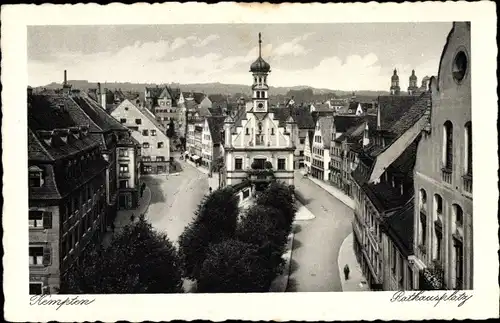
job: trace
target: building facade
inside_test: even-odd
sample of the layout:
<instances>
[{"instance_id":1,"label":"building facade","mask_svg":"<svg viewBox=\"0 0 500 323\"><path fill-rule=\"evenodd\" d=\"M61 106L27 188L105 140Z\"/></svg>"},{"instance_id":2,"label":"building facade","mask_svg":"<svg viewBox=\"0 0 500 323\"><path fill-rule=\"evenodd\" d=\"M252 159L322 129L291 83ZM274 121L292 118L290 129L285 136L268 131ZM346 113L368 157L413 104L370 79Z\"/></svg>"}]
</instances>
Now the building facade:
<instances>
[{"instance_id":1,"label":"building facade","mask_svg":"<svg viewBox=\"0 0 500 323\"><path fill-rule=\"evenodd\" d=\"M415 170L415 190L418 201L415 205L413 246L416 252L410 260L413 266L414 283L417 288L462 289L473 289L473 234L472 161L471 87L471 71L470 22L455 22L442 53L437 80L431 79L433 107L431 117L430 131L424 136L418 149Z\"/></svg>"},{"instance_id":2,"label":"building facade","mask_svg":"<svg viewBox=\"0 0 500 323\"><path fill-rule=\"evenodd\" d=\"M316 125L313 138L311 150L311 175L315 178L326 181L330 178L330 145L334 135L334 129L333 116L318 117L320 118L316 121Z\"/></svg>"},{"instance_id":3,"label":"building facade","mask_svg":"<svg viewBox=\"0 0 500 323\"><path fill-rule=\"evenodd\" d=\"M201 156L202 160L202 165L206 167L210 172L217 171L212 168L218 163L221 163L220 157L224 156L220 154L223 152L222 143L222 135L224 124L225 116L215 116L213 117L207 117L205 121L203 128L202 137L202 152Z\"/></svg>"},{"instance_id":4,"label":"building facade","mask_svg":"<svg viewBox=\"0 0 500 323\"><path fill-rule=\"evenodd\" d=\"M86 247L91 240L99 241L106 230L106 208L107 162L102 155L100 138L94 134L89 133L89 125L81 126L68 109L71 99L60 95L28 95L28 152L29 198L29 294L57 293L64 275L68 269L77 264Z\"/></svg>"},{"instance_id":5,"label":"building facade","mask_svg":"<svg viewBox=\"0 0 500 323\"><path fill-rule=\"evenodd\" d=\"M224 122L224 162L223 185L234 185L248 179L256 184L260 182L268 182L272 177L289 185L294 185L294 161L295 141L293 137L293 128L297 126L291 116L286 121L284 127L279 127L279 120L269 108L268 95L269 86L267 80L270 69L270 65L261 57L261 41L259 33L259 56L255 62L251 64L250 71L253 79L252 92L252 104L248 105L243 113L234 112L227 116Z\"/></svg>"},{"instance_id":6,"label":"building facade","mask_svg":"<svg viewBox=\"0 0 500 323\"><path fill-rule=\"evenodd\" d=\"M154 115L148 110L144 108L138 107L129 101L125 100L111 112L111 115L123 125L130 129L132 136L141 146L140 160L141 166L139 170L140 174L154 174L165 173L169 171L170 155L170 140L166 135L165 130L162 125L157 122Z\"/></svg>"}]
</instances>

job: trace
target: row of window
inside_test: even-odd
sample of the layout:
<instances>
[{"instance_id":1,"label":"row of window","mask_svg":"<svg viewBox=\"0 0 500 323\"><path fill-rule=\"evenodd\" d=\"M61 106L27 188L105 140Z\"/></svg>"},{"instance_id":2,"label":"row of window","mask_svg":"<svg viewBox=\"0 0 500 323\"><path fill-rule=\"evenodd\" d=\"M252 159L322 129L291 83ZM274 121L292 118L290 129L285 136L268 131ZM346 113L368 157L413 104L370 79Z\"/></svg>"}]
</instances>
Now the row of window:
<instances>
[{"instance_id":1,"label":"row of window","mask_svg":"<svg viewBox=\"0 0 500 323\"><path fill-rule=\"evenodd\" d=\"M165 157L163 156L143 156L142 159L143 162L148 162L152 161L163 162L165 161Z\"/></svg>"},{"instance_id":2,"label":"row of window","mask_svg":"<svg viewBox=\"0 0 500 323\"><path fill-rule=\"evenodd\" d=\"M255 91L255 98L266 98L267 96L267 92L265 91Z\"/></svg>"},{"instance_id":3,"label":"row of window","mask_svg":"<svg viewBox=\"0 0 500 323\"><path fill-rule=\"evenodd\" d=\"M151 135L152 136L156 136L156 131L155 129L147 130L149 129L144 129L143 131L142 129L142 134L143 136L147 136Z\"/></svg>"},{"instance_id":4,"label":"row of window","mask_svg":"<svg viewBox=\"0 0 500 323\"><path fill-rule=\"evenodd\" d=\"M312 151L314 154L324 156L324 149L315 147L314 148L313 146Z\"/></svg>"},{"instance_id":5,"label":"row of window","mask_svg":"<svg viewBox=\"0 0 500 323\"><path fill-rule=\"evenodd\" d=\"M266 84L267 80L267 77L265 76L258 76L260 77L255 76L254 79L254 84Z\"/></svg>"},{"instance_id":6,"label":"row of window","mask_svg":"<svg viewBox=\"0 0 500 323\"><path fill-rule=\"evenodd\" d=\"M150 148L150 143L148 142L143 142L142 147L145 148ZM162 142L157 142L157 148L164 148L164 143Z\"/></svg>"},{"instance_id":7,"label":"row of window","mask_svg":"<svg viewBox=\"0 0 500 323\"><path fill-rule=\"evenodd\" d=\"M324 162L322 161L316 160L318 159L313 159L312 161L312 165L316 166L323 169L324 167Z\"/></svg>"},{"instance_id":8,"label":"row of window","mask_svg":"<svg viewBox=\"0 0 500 323\"><path fill-rule=\"evenodd\" d=\"M135 119L135 124L140 125L142 124L142 119L137 118L139 119ZM120 118L120 123L125 124L127 123L127 119L125 118Z\"/></svg>"},{"instance_id":9,"label":"row of window","mask_svg":"<svg viewBox=\"0 0 500 323\"><path fill-rule=\"evenodd\" d=\"M419 208L420 212L419 231L419 247L424 257L429 243L431 247L431 253L430 258L442 264L444 252L443 233L447 225L451 225L452 239L454 243L453 255L455 264L454 273L455 282L461 287L463 279L464 268L463 249L462 241L463 237L464 218L463 209L457 204L451 204L451 221L449 224L444 215L444 202L442 197L438 194L434 194L432 206L432 213L429 222L428 213L429 206L425 189L421 189L419 193ZM431 239L427 237L429 228L431 233Z\"/></svg>"},{"instance_id":10,"label":"row of window","mask_svg":"<svg viewBox=\"0 0 500 323\"><path fill-rule=\"evenodd\" d=\"M31 228L42 229L48 229L52 228L52 212L43 211L35 210L30 210L29 213L29 227Z\"/></svg>"},{"instance_id":11,"label":"row of window","mask_svg":"<svg viewBox=\"0 0 500 323\"><path fill-rule=\"evenodd\" d=\"M263 159L256 158L252 161L255 165L256 163L257 169L264 169L267 159ZM286 158L278 158L277 161L277 169L280 170L286 170ZM243 159L241 158L235 158L235 170L243 170Z\"/></svg>"}]
</instances>

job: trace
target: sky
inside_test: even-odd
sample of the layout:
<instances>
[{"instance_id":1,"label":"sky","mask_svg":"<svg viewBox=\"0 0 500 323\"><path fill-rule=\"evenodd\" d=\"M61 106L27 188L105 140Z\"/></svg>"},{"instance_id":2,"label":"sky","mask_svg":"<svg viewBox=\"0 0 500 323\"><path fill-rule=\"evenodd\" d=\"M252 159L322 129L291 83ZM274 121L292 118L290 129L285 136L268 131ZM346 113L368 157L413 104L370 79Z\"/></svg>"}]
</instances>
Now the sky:
<instances>
[{"instance_id":1,"label":"sky","mask_svg":"<svg viewBox=\"0 0 500 323\"><path fill-rule=\"evenodd\" d=\"M186 84L219 82L229 84L251 84L250 64L258 57L258 33L262 32L262 56L272 66L268 82L270 86L296 86L301 85L336 90L389 90L391 76L395 67L400 75L400 89L406 90L412 69L416 72L419 84L424 76L437 75L439 60L448 34L452 26L451 22L417 23L253 24L116 25L106 26L28 26L28 78L30 86L40 86L55 82L62 82L63 70L68 70L68 80L87 80L91 82L176 83Z\"/></svg>"}]
</instances>

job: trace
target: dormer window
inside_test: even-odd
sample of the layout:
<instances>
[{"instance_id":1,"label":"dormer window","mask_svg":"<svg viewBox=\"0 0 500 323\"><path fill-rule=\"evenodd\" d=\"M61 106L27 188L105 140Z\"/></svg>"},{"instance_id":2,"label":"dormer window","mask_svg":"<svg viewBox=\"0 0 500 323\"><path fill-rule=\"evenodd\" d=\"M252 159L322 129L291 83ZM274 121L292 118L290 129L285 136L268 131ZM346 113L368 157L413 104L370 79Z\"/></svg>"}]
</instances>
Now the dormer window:
<instances>
[{"instance_id":1,"label":"dormer window","mask_svg":"<svg viewBox=\"0 0 500 323\"><path fill-rule=\"evenodd\" d=\"M41 187L43 184L42 169L36 166L31 166L29 169L29 187Z\"/></svg>"}]
</instances>

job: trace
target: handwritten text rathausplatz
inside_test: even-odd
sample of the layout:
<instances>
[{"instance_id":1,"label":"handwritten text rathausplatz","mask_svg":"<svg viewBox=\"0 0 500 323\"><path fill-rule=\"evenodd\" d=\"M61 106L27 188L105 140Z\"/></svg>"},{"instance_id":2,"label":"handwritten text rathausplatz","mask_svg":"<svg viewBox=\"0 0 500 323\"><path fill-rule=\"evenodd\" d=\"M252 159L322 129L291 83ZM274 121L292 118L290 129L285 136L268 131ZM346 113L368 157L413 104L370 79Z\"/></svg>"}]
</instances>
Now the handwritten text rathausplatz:
<instances>
[{"instance_id":1,"label":"handwritten text rathausplatz","mask_svg":"<svg viewBox=\"0 0 500 323\"><path fill-rule=\"evenodd\" d=\"M416 291L411 293L403 291L398 291L391 297L390 301L393 302L435 302L434 306L437 306L441 301L448 302L458 302L458 307L462 306L474 295L469 295L463 291L444 292L432 293L424 291Z\"/></svg>"}]
</instances>

